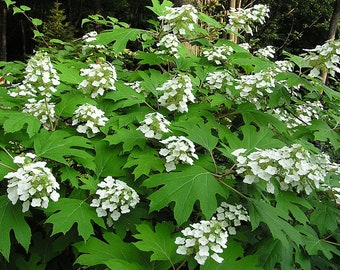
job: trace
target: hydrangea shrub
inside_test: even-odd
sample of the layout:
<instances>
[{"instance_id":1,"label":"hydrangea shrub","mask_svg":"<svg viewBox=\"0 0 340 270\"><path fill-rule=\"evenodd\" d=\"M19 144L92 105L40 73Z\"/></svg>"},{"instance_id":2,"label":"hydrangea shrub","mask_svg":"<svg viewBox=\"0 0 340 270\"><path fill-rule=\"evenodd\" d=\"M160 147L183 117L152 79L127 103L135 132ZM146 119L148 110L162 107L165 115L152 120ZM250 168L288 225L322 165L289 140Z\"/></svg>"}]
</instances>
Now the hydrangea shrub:
<instances>
[{"instance_id":1,"label":"hydrangea shrub","mask_svg":"<svg viewBox=\"0 0 340 270\"><path fill-rule=\"evenodd\" d=\"M135 29L113 18L107 20L94 17L85 21L105 24L103 33L89 32L73 44L58 41L65 49L41 48L25 62L1 63L0 74L7 80L0 87L0 265L7 269L167 269L337 269L339 238L338 222L340 197L339 170L339 97L337 85L339 40L329 41L299 56L287 54L278 58L272 45L254 52L249 43L237 44L222 38L230 33L251 33L268 18L269 6L258 5L245 9L230 10L227 24L218 22L189 5L174 8L171 2L154 0L150 8L159 20L153 22L154 29ZM330 85L325 85L322 76L327 71ZM14 2L6 1L10 8Z\"/></svg>"}]
</instances>

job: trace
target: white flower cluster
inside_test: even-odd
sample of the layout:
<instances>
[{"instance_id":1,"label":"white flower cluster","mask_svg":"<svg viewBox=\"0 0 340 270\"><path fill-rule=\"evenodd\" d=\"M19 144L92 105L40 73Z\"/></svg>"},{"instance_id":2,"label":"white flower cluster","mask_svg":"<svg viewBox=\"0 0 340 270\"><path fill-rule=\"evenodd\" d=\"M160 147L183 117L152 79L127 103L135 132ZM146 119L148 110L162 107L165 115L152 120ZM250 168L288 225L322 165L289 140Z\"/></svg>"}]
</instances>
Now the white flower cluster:
<instances>
[{"instance_id":1,"label":"white flower cluster","mask_svg":"<svg viewBox=\"0 0 340 270\"><path fill-rule=\"evenodd\" d=\"M96 106L89 104L86 103L78 107L74 113L72 124L73 125L78 125L76 130L80 133L86 133L88 137L92 137L92 136L100 131L98 127L103 126L105 126L105 124L108 120L109 119L105 116L103 111L97 108Z\"/></svg>"},{"instance_id":2,"label":"white flower cluster","mask_svg":"<svg viewBox=\"0 0 340 270\"><path fill-rule=\"evenodd\" d=\"M261 99L265 97L268 94L272 93L275 86L275 73L270 71L261 71L254 74L243 75L238 79L235 80L236 84L235 89L240 91L239 93L240 97L245 99L255 104L257 108L261 108L262 104L261 103Z\"/></svg>"},{"instance_id":3,"label":"white flower cluster","mask_svg":"<svg viewBox=\"0 0 340 270\"><path fill-rule=\"evenodd\" d=\"M167 172L171 171L176 169L176 164L180 163L185 163L193 165L193 158L198 159L198 157L195 153L195 146L193 142L186 138L182 136L176 137L177 136L172 136L164 140L160 141L161 143L166 145L166 148L160 148L159 154L166 157L166 162L165 167Z\"/></svg>"},{"instance_id":4,"label":"white flower cluster","mask_svg":"<svg viewBox=\"0 0 340 270\"><path fill-rule=\"evenodd\" d=\"M118 220L122 214L128 213L130 212L130 208L134 208L139 201L139 196L134 189L128 186L124 181L117 180L110 176L108 176L102 181L98 184L98 188L96 194L99 198L94 198L89 206L95 207L98 217L107 217L107 222L108 226L112 226L114 221Z\"/></svg>"},{"instance_id":5,"label":"white flower cluster","mask_svg":"<svg viewBox=\"0 0 340 270\"><path fill-rule=\"evenodd\" d=\"M320 119L319 112L323 110L323 106L320 101L316 101L312 102L306 100L304 104L299 104L291 108L294 110L294 114L289 113L288 111L281 108L277 108L273 109L273 112L278 116L280 120L286 123L288 128L292 129L298 126L306 126L311 125L311 121L314 119Z\"/></svg>"},{"instance_id":6,"label":"white flower cluster","mask_svg":"<svg viewBox=\"0 0 340 270\"><path fill-rule=\"evenodd\" d=\"M310 71L309 76L314 77L319 76L321 71L328 71L333 77L336 73L340 73L340 69L339 65L340 59L340 40L329 40L325 44L316 46L316 48L308 50L309 54L305 58L306 62L314 68Z\"/></svg>"},{"instance_id":7,"label":"white flower cluster","mask_svg":"<svg viewBox=\"0 0 340 270\"><path fill-rule=\"evenodd\" d=\"M275 54L275 48L272 46L267 46L263 48L261 48L253 53L255 54L255 55L260 57L269 58L274 58Z\"/></svg>"},{"instance_id":8,"label":"white flower cluster","mask_svg":"<svg viewBox=\"0 0 340 270\"><path fill-rule=\"evenodd\" d=\"M22 82L15 90L9 91L9 95L13 97L19 96L28 97L27 103L24 106L23 112L30 114L38 118L42 124L46 129L52 129L53 123L56 119L54 110L55 104L50 102L53 93L57 91L56 87L60 84L59 77L51 62L50 57L44 52L38 52L28 60L27 66L24 72L25 76Z\"/></svg>"},{"instance_id":9,"label":"white flower cluster","mask_svg":"<svg viewBox=\"0 0 340 270\"><path fill-rule=\"evenodd\" d=\"M231 8L229 14L229 19L228 23L227 28L235 32L240 31L244 31L252 35L253 33L253 28L256 22L257 23L264 24L267 16L268 18L269 16L269 10L268 6L260 4L256 5L253 6L253 7L246 9L239 8L235 9L236 8Z\"/></svg>"},{"instance_id":10,"label":"white flower cluster","mask_svg":"<svg viewBox=\"0 0 340 270\"><path fill-rule=\"evenodd\" d=\"M226 92L231 98L232 94L228 88L228 86L234 85L233 84L234 79L232 76L229 71L223 70L225 71L220 71L210 72L207 74L205 86L212 91L217 90L222 90Z\"/></svg>"},{"instance_id":11,"label":"white flower cluster","mask_svg":"<svg viewBox=\"0 0 340 270\"><path fill-rule=\"evenodd\" d=\"M39 119L45 129L49 129L48 130L53 128L52 124L56 121L55 110L55 105L54 103L50 103L46 100L43 99L38 101L34 98L30 98L26 104L24 106L23 112L27 113L34 116Z\"/></svg>"},{"instance_id":12,"label":"white flower cluster","mask_svg":"<svg viewBox=\"0 0 340 270\"><path fill-rule=\"evenodd\" d=\"M181 43L180 42L175 34L168 34L164 36L163 36L159 42L156 45L162 49L158 51L155 53L162 54L167 54L172 55L176 58L179 58L180 56L178 53L179 48Z\"/></svg>"},{"instance_id":13,"label":"white flower cluster","mask_svg":"<svg viewBox=\"0 0 340 270\"><path fill-rule=\"evenodd\" d=\"M197 17L198 12L196 8L191 5L183 5L180 7L165 7L166 14L157 18L163 22L162 27L165 32L171 32L175 34L185 35L189 33L194 29L194 25L198 20L198 15Z\"/></svg>"},{"instance_id":14,"label":"white flower cluster","mask_svg":"<svg viewBox=\"0 0 340 270\"><path fill-rule=\"evenodd\" d=\"M50 96L57 91L56 86L60 85L59 77L51 62L50 57L44 52L38 51L35 55L30 58L25 69L24 75L25 73L24 79L17 89L9 92L9 95L13 97L20 96L25 96L32 97L43 96L48 98L52 97Z\"/></svg>"},{"instance_id":15,"label":"white flower cluster","mask_svg":"<svg viewBox=\"0 0 340 270\"><path fill-rule=\"evenodd\" d=\"M214 218L208 221L202 219L200 223L196 223L192 224L181 231L184 237L177 237L175 241L178 246L176 253L184 255L190 255L195 254L194 258L200 265L204 265L207 259L210 257L220 264L224 259L217 254L223 253L223 249L227 248L228 233L222 223Z\"/></svg>"},{"instance_id":16,"label":"white flower cluster","mask_svg":"<svg viewBox=\"0 0 340 270\"><path fill-rule=\"evenodd\" d=\"M117 78L116 70L114 66L107 62L103 62L105 63L91 64L90 63L89 68L80 70L80 75L83 77L87 77L79 84L78 89L82 89L83 93L89 93L93 99L99 95L103 96L106 90L116 90L115 85L114 85Z\"/></svg>"},{"instance_id":17,"label":"white flower cluster","mask_svg":"<svg viewBox=\"0 0 340 270\"><path fill-rule=\"evenodd\" d=\"M227 62L229 56L233 54L234 50L231 46L225 44L218 46L214 46L211 48L204 49L202 54L205 57L210 61L212 61L216 63L218 65L220 65Z\"/></svg>"},{"instance_id":18,"label":"white flower cluster","mask_svg":"<svg viewBox=\"0 0 340 270\"><path fill-rule=\"evenodd\" d=\"M241 205L232 205L225 202L222 202L220 206L217 209L216 219L221 222L223 227L227 228L229 235L235 235L236 233L236 228L234 227L237 227L241 225L241 221L245 221L246 222L250 221L248 213L246 209Z\"/></svg>"},{"instance_id":19,"label":"white flower cluster","mask_svg":"<svg viewBox=\"0 0 340 270\"><path fill-rule=\"evenodd\" d=\"M82 39L85 44L82 45L82 53L85 54L88 52L92 50L98 50L105 49L105 47L104 45L94 44L97 39L96 37L98 34L96 31L92 31L87 33L82 37Z\"/></svg>"},{"instance_id":20,"label":"white flower cluster","mask_svg":"<svg viewBox=\"0 0 340 270\"><path fill-rule=\"evenodd\" d=\"M338 164L331 163L328 156L324 154L315 155L311 154L300 144L294 144L289 147L288 146L278 149L270 149L260 150L247 154L247 150L242 148L235 150L232 154L237 157L237 173L244 176L243 182L249 184L260 182L262 180L266 185L266 191L273 194L275 188L273 183L278 182L281 190L294 190L298 193L304 191L308 196L313 190L313 188L319 188L326 176L329 172L340 173Z\"/></svg>"},{"instance_id":21,"label":"white flower cluster","mask_svg":"<svg viewBox=\"0 0 340 270\"><path fill-rule=\"evenodd\" d=\"M293 71L294 65L292 62L285 60L278 60L280 61L275 61L275 67L271 68L272 71L276 74L284 72L289 72Z\"/></svg>"},{"instance_id":22,"label":"white flower cluster","mask_svg":"<svg viewBox=\"0 0 340 270\"><path fill-rule=\"evenodd\" d=\"M146 115L145 114L145 118L142 122L141 126L136 129L139 130L143 133L146 138L154 138L160 140L163 134L163 133L167 133L171 131L167 128L171 123L161 114L157 112L153 112Z\"/></svg>"},{"instance_id":23,"label":"white flower cluster","mask_svg":"<svg viewBox=\"0 0 340 270\"><path fill-rule=\"evenodd\" d=\"M18 156L14 157L13 162L21 167L15 172L10 172L3 177L8 180L7 191L9 200L14 204L19 200L23 202L22 207L22 211L24 212L28 211L29 206L47 208L50 199L53 201L58 201L60 194L56 191L59 189L59 185L49 168L46 167L46 162L34 162L36 155L28 152L25 156Z\"/></svg>"},{"instance_id":24,"label":"white flower cluster","mask_svg":"<svg viewBox=\"0 0 340 270\"><path fill-rule=\"evenodd\" d=\"M187 103L188 101L194 102L195 98L192 92L193 88L191 80L188 75L179 75L167 81L160 87L156 88L157 91L164 92L158 99L160 106L166 107L169 111L173 111L177 110L182 113L184 112L188 112L188 108Z\"/></svg>"}]
</instances>

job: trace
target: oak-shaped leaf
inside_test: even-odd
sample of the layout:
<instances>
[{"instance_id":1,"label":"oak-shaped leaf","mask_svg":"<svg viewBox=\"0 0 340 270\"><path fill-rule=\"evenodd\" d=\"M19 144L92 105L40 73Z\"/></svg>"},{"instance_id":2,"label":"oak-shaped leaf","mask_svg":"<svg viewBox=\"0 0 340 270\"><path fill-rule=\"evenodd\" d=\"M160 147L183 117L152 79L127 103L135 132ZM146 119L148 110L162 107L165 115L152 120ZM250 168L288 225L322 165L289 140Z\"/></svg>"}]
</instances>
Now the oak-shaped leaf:
<instances>
[{"instance_id":1,"label":"oak-shaped leaf","mask_svg":"<svg viewBox=\"0 0 340 270\"><path fill-rule=\"evenodd\" d=\"M261 222L267 225L274 239L278 239L282 242L283 246L288 247L291 241L295 242L297 246L298 245L303 245L303 243L300 232L288 222L291 219L288 213L263 201L259 201L255 199L250 199L249 212L251 224L253 230L257 228ZM287 241L289 237L290 241Z\"/></svg>"},{"instance_id":2,"label":"oak-shaped leaf","mask_svg":"<svg viewBox=\"0 0 340 270\"><path fill-rule=\"evenodd\" d=\"M64 164L68 164L65 158L70 156L75 157L82 159L92 160L94 157L85 150L93 148L90 144L88 139L81 136L74 136L65 130L58 130L53 132L49 132L45 130L43 130L34 137L34 145L35 153L39 156L45 158L51 159Z\"/></svg>"},{"instance_id":3,"label":"oak-shaped leaf","mask_svg":"<svg viewBox=\"0 0 340 270\"><path fill-rule=\"evenodd\" d=\"M222 186L216 180L212 173L197 165L184 167L181 172L174 172L151 175L143 184L143 185L150 188L155 187L160 187L147 198L151 200L150 207L150 211L159 210L170 205L171 202L175 202L174 211L174 216L176 221L180 225L187 221L193 210L193 207L196 201L199 201L202 212L206 219L211 218L217 207L216 194L223 196L225 196L226 192Z\"/></svg>"},{"instance_id":4,"label":"oak-shaped leaf","mask_svg":"<svg viewBox=\"0 0 340 270\"><path fill-rule=\"evenodd\" d=\"M157 223L154 231L147 223L143 223L135 226L139 233L133 236L140 241L134 243L135 246L140 250L148 252L152 252L150 259L151 261L158 260L169 261L169 267L174 265L174 264L182 259L176 252L177 246L175 243L175 237L171 235L174 230L174 226L169 223Z\"/></svg>"},{"instance_id":5,"label":"oak-shaped leaf","mask_svg":"<svg viewBox=\"0 0 340 270\"><path fill-rule=\"evenodd\" d=\"M70 230L76 222L79 235L86 241L94 232L92 221L105 229L104 219L98 217L94 208L93 208L84 200L75 199L67 198L62 198L57 202L50 202L47 212L53 212L45 222L53 224L53 228L52 235L59 233L63 233L64 234Z\"/></svg>"},{"instance_id":6,"label":"oak-shaped leaf","mask_svg":"<svg viewBox=\"0 0 340 270\"><path fill-rule=\"evenodd\" d=\"M28 252L29 247L31 238L31 231L29 226L24 219L25 215L22 211L22 208L20 203L13 205L8 199L6 195L2 195L4 196L0 196L0 252L8 262L9 260L11 244L11 232L13 231L15 237L19 244Z\"/></svg>"},{"instance_id":7,"label":"oak-shaped leaf","mask_svg":"<svg viewBox=\"0 0 340 270\"><path fill-rule=\"evenodd\" d=\"M126 243L117 235L115 233L107 231L103 233L103 240L101 240L93 236L92 236L85 242L79 242L74 245L81 254L75 261L81 265L92 266L109 263L109 265L119 260L122 265L129 263L137 264L137 266L141 266L141 269L149 269L149 265L148 260L132 243Z\"/></svg>"}]
</instances>

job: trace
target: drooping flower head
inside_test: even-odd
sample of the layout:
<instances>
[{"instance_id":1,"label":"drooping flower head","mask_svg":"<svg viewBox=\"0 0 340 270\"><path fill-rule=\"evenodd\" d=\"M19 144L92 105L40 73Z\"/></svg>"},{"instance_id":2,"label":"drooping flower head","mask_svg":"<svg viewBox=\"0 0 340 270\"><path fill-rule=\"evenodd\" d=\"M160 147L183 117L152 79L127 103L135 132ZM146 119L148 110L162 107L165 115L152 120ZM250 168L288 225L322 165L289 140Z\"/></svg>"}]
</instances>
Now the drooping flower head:
<instances>
[{"instance_id":1,"label":"drooping flower head","mask_svg":"<svg viewBox=\"0 0 340 270\"><path fill-rule=\"evenodd\" d=\"M139 197L135 190L130 187L123 181L117 180L110 176L107 176L103 181L98 184L98 188L96 192L97 198L93 199L90 205L96 208L96 210L98 217L107 217L107 222L108 226L112 226L114 221L118 220L122 214L129 213L131 208L134 208L139 201Z\"/></svg>"},{"instance_id":2,"label":"drooping flower head","mask_svg":"<svg viewBox=\"0 0 340 270\"><path fill-rule=\"evenodd\" d=\"M103 63L93 64L89 64L89 68L83 69L80 70L80 75L86 78L79 84L78 89L82 90L84 94L90 94L91 98L96 98L98 95L103 96L105 91L116 90L115 83L117 76L115 67L107 62Z\"/></svg>"},{"instance_id":3,"label":"drooping flower head","mask_svg":"<svg viewBox=\"0 0 340 270\"><path fill-rule=\"evenodd\" d=\"M308 195L315 189L318 189L324 181L327 174L330 172L340 174L339 165L332 163L326 154L312 154L305 149L301 144L293 144L293 145L284 147L277 149L272 149L258 150L246 155L247 150L243 148L235 150L232 154L237 157L237 168L236 172L240 175L244 176L243 182L248 184L257 183L265 183L267 192L274 193L275 189L275 180L281 190L285 190L296 191L297 193L304 192Z\"/></svg>"},{"instance_id":4,"label":"drooping flower head","mask_svg":"<svg viewBox=\"0 0 340 270\"><path fill-rule=\"evenodd\" d=\"M153 112L155 113L150 113L146 115L144 121L143 119L142 124L141 126L136 129L139 130L143 133L146 138L150 138L161 139L163 133L167 133L171 131L167 128L170 124L170 122L161 114L157 112Z\"/></svg>"},{"instance_id":5,"label":"drooping flower head","mask_svg":"<svg viewBox=\"0 0 340 270\"><path fill-rule=\"evenodd\" d=\"M103 111L97 108L96 106L89 104L86 103L78 107L74 113L72 124L73 125L77 125L77 130L79 133L83 133L87 134L88 137L92 137L95 134L100 132L99 127L104 126L108 119Z\"/></svg>"},{"instance_id":6,"label":"drooping flower head","mask_svg":"<svg viewBox=\"0 0 340 270\"><path fill-rule=\"evenodd\" d=\"M269 18L269 8L265 5L259 4L247 9L237 8L231 8L228 15L229 19L227 29L237 32L238 31L244 31L249 34L253 35L253 28L255 28L257 23L260 24L264 24L267 16Z\"/></svg>"},{"instance_id":7,"label":"drooping flower head","mask_svg":"<svg viewBox=\"0 0 340 270\"><path fill-rule=\"evenodd\" d=\"M163 94L158 98L159 105L164 107L168 109L169 111L173 111L177 110L182 113L184 112L188 112L188 108L187 104L190 100L190 102L195 102L195 98L192 92L193 88L191 80L188 75L180 75L168 80L162 86L155 89Z\"/></svg>"},{"instance_id":8,"label":"drooping flower head","mask_svg":"<svg viewBox=\"0 0 340 270\"><path fill-rule=\"evenodd\" d=\"M198 223L192 224L181 231L183 237L177 237L175 241L176 244L179 245L176 251L177 254L188 255L195 255L194 258L200 265L204 265L206 261L209 257L219 263L222 263L223 258L219 256L227 246L228 237L228 233L222 223L213 218L212 220L202 220Z\"/></svg>"},{"instance_id":9,"label":"drooping flower head","mask_svg":"<svg viewBox=\"0 0 340 270\"><path fill-rule=\"evenodd\" d=\"M55 109L55 104L48 101L48 99L37 100L34 98L30 98L26 104L24 106L23 112L27 113L34 116L39 119L39 120L45 129L51 129L56 120L55 112L54 107Z\"/></svg>"},{"instance_id":10,"label":"drooping flower head","mask_svg":"<svg viewBox=\"0 0 340 270\"><path fill-rule=\"evenodd\" d=\"M56 71L51 62L50 58L46 52L38 51L35 55L30 58L28 62L24 73L25 75L24 79L17 89L10 90L9 95L14 97L19 96L25 96L32 97L43 96L49 98L57 91L56 86L60 85L59 77Z\"/></svg>"},{"instance_id":11,"label":"drooping flower head","mask_svg":"<svg viewBox=\"0 0 340 270\"><path fill-rule=\"evenodd\" d=\"M37 207L48 208L49 200L58 201L60 194L56 191L59 189L59 185L55 178L48 167L46 167L46 162L39 161L35 162L35 155L31 153L28 153L23 156L18 156L14 157L13 162L19 165L21 167L15 172L10 172L3 177L8 180L7 191L9 200L14 204L16 204L18 200L22 202L22 211L24 212L28 211L29 207Z\"/></svg>"},{"instance_id":12,"label":"drooping flower head","mask_svg":"<svg viewBox=\"0 0 340 270\"><path fill-rule=\"evenodd\" d=\"M191 5L183 5L180 7L165 7L165 15L157 17L160 21L161 19L163 23L163 30L166 32L171 32L174 34L178 34L182 35L189 34L194 28L194 24L197 23L198 17L197 15L198 13L197 9Z\"/></svg>"},{"instance_id":13,"label":"drooping flower head","mask_svg":"<svg viewBox=\"0 0 340 270\"><path fill-rule=\"evenodd\" d=\"M160 141L161 143L165 144L165 148L160 149L159 154L166 157L166 161L165 166L167 172L171 171L176 169L176 164L181 163L185 163L193 166L194 159L192 158L199 159L195 152L195 146L193 142L183 136L175 137L177 136L172 136L164 140Z\"/></svg>"}]
</instances>

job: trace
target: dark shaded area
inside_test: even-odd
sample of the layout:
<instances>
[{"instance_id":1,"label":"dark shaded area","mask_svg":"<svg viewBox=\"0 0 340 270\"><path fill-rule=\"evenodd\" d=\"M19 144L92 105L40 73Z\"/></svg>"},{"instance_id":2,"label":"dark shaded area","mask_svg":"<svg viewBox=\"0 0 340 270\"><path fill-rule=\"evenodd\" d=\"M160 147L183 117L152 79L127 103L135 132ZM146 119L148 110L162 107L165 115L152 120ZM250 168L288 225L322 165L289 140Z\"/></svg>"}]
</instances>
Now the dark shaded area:
<instances>
[{"instance_id":1,"label":"dark shaded area","mask_svg":"<svg viewBox=\"0 0 340 270\"><path fill-rule=\"evenodd\" d=\"M117 18L121 21L129 23L132 27L141 28L148 28L147 20L151 18L153 13L145 7L151 5L151 0L121 0L117 1L111 0L59 0L67 16L67 20L75 29L74 37L79 37L92 28L96 28L87 25L83 28L81 27L82 19L87 17L88 15L99 14L103 15L104 17L109 16ZM27 56L33 52L35 45L33 38L33 31L32 26L24 16L23 14L18 14L12 15L12 10L9 10L7 16L7 61L20 60L24 60ZM49 0L17 0L15 6L25 5L31 7L31 11L28 12L28 15L33 18L38 18L45 21L54 5L55 1Z\"/></svg>"}]
</instances>

